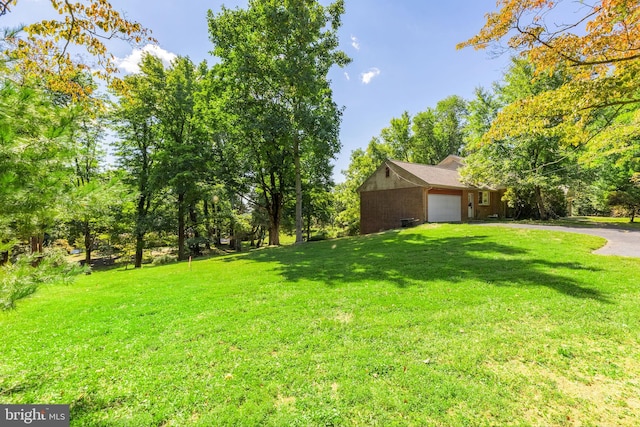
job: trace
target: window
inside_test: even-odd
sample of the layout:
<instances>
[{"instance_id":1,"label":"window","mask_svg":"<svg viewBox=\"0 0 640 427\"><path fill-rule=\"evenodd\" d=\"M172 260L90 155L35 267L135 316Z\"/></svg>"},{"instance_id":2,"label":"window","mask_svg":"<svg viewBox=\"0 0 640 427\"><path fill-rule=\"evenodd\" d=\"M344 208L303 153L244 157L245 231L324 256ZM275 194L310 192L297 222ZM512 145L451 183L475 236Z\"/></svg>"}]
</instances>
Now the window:
<instances>
[{"instance_id":1,"label":"window","mask_svg":"<svg viewBox=\"0 0 640 427\"><path fill-rule=\"evenodd\" d=\"M481 206L489 206L490 204L490 192L488 191L479 191L478 194L478 204Z\"/></svg>"},{"instance_id":2,"label":"window","mask_svg":"<svg viewBox=\"0 0 640 427\"><path fill-rule=\"evenodd\" d=\"M390 168L388 167L386 167L385 172L385 177L388 178L390 177Z\"/></svg>"}]
</instances>

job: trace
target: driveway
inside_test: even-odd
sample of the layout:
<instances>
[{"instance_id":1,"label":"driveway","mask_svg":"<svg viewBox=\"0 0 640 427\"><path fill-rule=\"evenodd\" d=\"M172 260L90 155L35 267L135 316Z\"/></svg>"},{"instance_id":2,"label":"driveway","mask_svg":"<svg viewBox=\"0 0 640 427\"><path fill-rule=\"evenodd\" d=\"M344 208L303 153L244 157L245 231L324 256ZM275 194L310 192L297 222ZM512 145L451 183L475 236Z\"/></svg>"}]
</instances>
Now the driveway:
<instances>
[{"instance_id":1,"label":"driveway","mask_svg":"<svg viewBox=\"0 0 640 427\"><path fill-rule=\"evenodd\" d=\"M632 230L616 228L596 228L542 225L519 224L503 223L482 223L478 226L498 226L516 228L536 229L567 232L599 236L608 240L607 244L592 253L603 255L615 255L640 258L640 230Z\"/></svg>"}]
</instances>

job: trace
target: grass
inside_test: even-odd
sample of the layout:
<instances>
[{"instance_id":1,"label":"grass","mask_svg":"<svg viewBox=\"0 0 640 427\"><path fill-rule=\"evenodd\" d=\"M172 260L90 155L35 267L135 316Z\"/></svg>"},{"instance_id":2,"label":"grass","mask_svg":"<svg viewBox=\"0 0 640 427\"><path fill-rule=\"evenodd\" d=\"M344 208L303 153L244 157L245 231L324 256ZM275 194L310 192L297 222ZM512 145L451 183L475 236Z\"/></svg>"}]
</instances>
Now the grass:
<instances>
[{"instance_id":1,"label":"grass","mask_svg":"<svg viewBox=\"0 0 640 427\"><path fill-rule=\"evenodd\" d=\"M519 221L524 223L552 225L587 227L603 227L608 228L610 227L628 229L635 229L640 230L640 219L636 219L635 222L631 223L628 217L607 217L585 216L575 216L571 217L565 217L554 220L544 221L529 221L531 220Z\"/></svg>"},{"instance_id":2,"label":"grass","mask_svg":"<svg viewBox=\"0 0 640 427\"><path fill-rule=\"evenodd\" d=\"M72 426L126 426L241 425L245 426L394 425L476 426L491 425L640 425L640 260L590 254L605 241L597 237L536 230L476 227L468 225L439 225L253 252L198 261L134 270L101 272L82 277L73 285L43 287L37 294L19 302L16 310L0 313L0 400L4 403L70 403Z\"/></svg>"},{"instance_id":3,"label":"grass","mask_svg":"<svg viewBox=\"0 0 640 427\"><path fill-rule=\"evenodd\" d=\"M634 222L630 222L630 217L604 217L586 216L581 217L571 217L566 219L571 221L597 226L608 225L612 225L625 227L635 229L640 229L640 219L636 218Z\"/></svg>"}]
</instances>

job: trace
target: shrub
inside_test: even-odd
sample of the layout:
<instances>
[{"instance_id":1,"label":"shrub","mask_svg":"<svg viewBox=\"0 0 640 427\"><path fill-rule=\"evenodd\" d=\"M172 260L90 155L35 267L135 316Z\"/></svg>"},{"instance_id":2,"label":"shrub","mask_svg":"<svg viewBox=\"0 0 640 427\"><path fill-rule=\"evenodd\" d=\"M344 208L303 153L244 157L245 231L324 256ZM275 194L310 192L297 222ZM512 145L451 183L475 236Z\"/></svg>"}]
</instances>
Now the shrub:
<instances>
[{"instance_id":1,"label":"shrub","mask_svg":"<svg viewBox=\"0 0 640 427\"><path fill-rule=\"evenodd\" d=\"M329 237L328 232L323 230L314 234L309 237L308 241L312 242L313 241L318 241L327 240Z\"/></svg>"},{"instance_id":2,"label":"shrub","mask_svg":"<svg viewBox=\"0 0 640 427\"><path fill-rule=\"evenodd\" d=\"M71 253L71 251L75 248L65 239L58 239L53 242L53 247L55 248L59 248L65 250L67 254Z\"/></svg>"},{"instance_id":3,"label":"shrub","mask_svg":"<svg viewBox=\"0 0 640 427\"><path fill-rule=\"evenodd\" d=\"M171 263L177 261L177 257L173 255L167 254L163 254L155 257L152 262L152 265L156 266Z\"/></svg>"},{"instance_id":4,"label":"shrub","mask_svg":"<svg viewBox=\"0 0 640 427\"><path fill-rule=\"evenodd\" d=\"M7 310L15 307L15 301L34 293L41 284L62 283L69 283L77 274L90 271L89 267L82 267L77 263L68 261L64 250L54 249L41 253L20 255L14 263L2 267L0 287L0 309Z\"/></svg>"}]
</instances>

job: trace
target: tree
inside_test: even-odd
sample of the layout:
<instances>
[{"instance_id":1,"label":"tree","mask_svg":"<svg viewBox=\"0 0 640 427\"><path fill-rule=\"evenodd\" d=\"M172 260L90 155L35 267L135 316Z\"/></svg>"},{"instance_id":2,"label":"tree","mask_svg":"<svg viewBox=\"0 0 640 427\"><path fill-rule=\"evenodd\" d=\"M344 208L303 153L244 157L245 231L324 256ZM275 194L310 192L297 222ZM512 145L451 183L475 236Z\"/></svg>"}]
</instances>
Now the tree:
<instances>
[{"instance_id":1,"label":"tree","mask_svg":"<svg viewBox=\"0 0 640 427\"><path fill-rule=\"evenodd\" d=\"M117 204L120 194L115 194L113 190L118 185L114 182L110 182L101 172L101 164L104 154L100 146L103 139L106 126L104 118L95 109L96 104L87 99L70 107L70 122L68 136L73 153L71 182L70 190L66 195L65 217L82 235L85 251L85 264L90 265L92 252L98 232L106 230L110 218L111 208Z\"/></svg>"},{"instance_id":2,"label":"tree","mask_svg":"<svg viewBox=\"0 0 640 427\"><path fill-rule=\"evenodd\" d=\"M156 95L151 84L144 74L126 76L116 90L119 100L118 108L114 113L114 126L120 138L116 143L116 153L119 165L126 173L125 182L132 187L135 193L136 203L134 217L135 228L134 232L135 242L135 268L141 268L145 236L151 228L151 216L153 204L162 186L159 180L158 159L160 129L155 115ZM147 67L157 63L147 57L147 61L143 59L142 68L143 73Z\"/></svg>"},{"instance_id":3,"label":"tree","mask_svg":"<svg viewBox=\"0 0 640 427\"><path fill-rule=\"evenodd\" d=\"M466 145L476 146L481 144L484 136L490 129L496 117L503 106L498 95L491 92L483 88L477 88L475 91L475 98L468 103L468 110L467 123L465 127ZM500 85L494 85L495 93L500 91Z\"/></svg>"},{"instance_id":4,"label":"tree","mask_svg":"<svg viewBox=\"0 0 640 427\"><path fill-rule=\"evenodd\" d=\"M306 241L310 240L312 226L318 226L322 227L328 224L331 219L332 195L331 190L334 186L332 178L332 168L321 156L315 156L311 153L303 158L302 177L303 201L303 229ZM289 203L286 207L286 215L295 220L295 203ZM291 228L295 230L295 221L293 221ZM285 226L291 225L287 220Z\"/></svg>"},{"instance_id":5,"label":"tree","mask_svg":"<svg viewBox=\"0 0 640 427\"><path fill-rule=\"evenodd\" d=\"M636 111L631 121L624 125L591 127L593 122L602 109L614 108L610 121L627 106L640 104L638 72L640 68L640 5L637 1L617 0L595 1L590 4L582 2L567 2L547 0L498 0L498 11L487 14L486 24L476 36L458 45L458 49L469 45L481 50L506 38L509 48L519 51L531 62L538 78L551 75L560 69L572 78L553 90L542 92L509 105L501 111L486 138L495 139L545 131L561 136L564 144L591 144L596 134L605 140L607 132L626 133L627 141L633 140L632 136L637 134L640 121L640 110ZM559 122L555 127L546 126L551 122Z\"/></svg>"},{"instance_id":6,"label":"tree","mask_svg":"<svg viewBox=\"0 0 640 427\"><path fill-rule=\"evenodd\" d=\"M544 220L551 216L564 213L564 208L552 202L557 198L562 186L567 184L568 178L576 172L576 154L574 148L564 146L560 137L552 135L554 124L550 123L544 130L486 141L483 132L487 132L493 117L497 115L502 105L512 105L520 100L557 88L565 82L566 76L560 72L535 80L531 80L535 72L531 64L522 60L515 60L505 79L505 84L497 87L495 96L481 90L476 91L476 99L470 103L469 135L471 136L467 148L466 167L461 171L465 180L476 185L507 186L506 197L513 208L521 209L532 205L536 207L537 216Z\"/></svg>"},{"instance_id":7,"label":"tree","mask_svg":"<svg viewBox=\"0 0 640 427\"><path fill-rule=\"evenodd\" d=\"M188 58L180 57L173 61L170 68L164 69L162 62L157 57L147 56L144 61L142 70L145 77L149 79L155 93L154 113L158 122L160 144L158 152L158 168L162 181L171 188L177 200L178 246L178 260L186 259L187 255L185 248L187 213L192 223L197 223L196 203L204 196L200 190L209 173L209 159L211 152L210 147L205 142L205 136L196 117L196 97L200 89L200 83L206 75L206 65L197 68ZM197 227L194 232L198 234Z\"/></svg>"},{"instance_id":8,"label":"tree","mask_svg":"<svg viewBox=\"0 0 640 427\"><path fill-rule=\"evenodd\" d=\"M392 118L388 127L382 129L380 133L380 138L389 148L391 154L391 158L402 161L411 161L415 155L414 148L414 136L411 130L411 118L408 112L404 111L400 118Z\"/></svg>"},{"instance_id":9,"label":"tree","mask_svg":"<svg viewBox=\"0 0 640 427\"><path fill-rule=\"evenodd\" d=\"M213 53L221 59L219 68L224 82L228 109L234 113L234 121L240 130L240 144L246 147L246 156L251 159L250 175L254 176L254 184L262 191L262 204L270 214L269 244L279 244L279 227L285 202L293 186L296 202L296 241L302 242L302 160L308 152L319 154L328 162L339 151L338 130L341 112L333 101L327 75L333 65L345 65L350 60L338 49L337 31L344 8L343 0L339 0L325 7L314 0L251 0L247 10L230 10L225 8L216 16L210 11L208 16L210 37L214 45Z\"/></svg>"},{"instance_id":10,"label":"tree","mask_svg":"<svg viewBox=\"0 0 640 427\"><path fill-rule=\"evenodd\" d=\"M618 207L622 207L630 218L630 222L634 222L635 217L640 211L640 183L634 177L640 168L638 164L638 156L634 159L629 159L616 164L611 167L606 169L606 174L604 183L606 183L606 199L610 206Z\"/></svg>"},{"instance_id":11,"label":"tree","mask_svg":"<svg viewBox=\"0 0 640 427\"><path fill-rule=\"evenodd\" d=\"M379 139L374 137L369 143L366 150L358 149L351 152L350 163L347 170L342 172L345 176L345 181L337 186L335 190L335 197L337 205L335 210L337 211L336 221L339 225L346 228L350 234L356 234L359 232L360 210L360 202L357 190L382 162L391 157L389 148L387 144L382 143Z\"/></svg>"},{"instance_id":12,"label":"tree","mask_svg":"<svg viewBox=\"0 0 640 427\"><path fill-rule=\"evenodd\" d=\"M51 0L51 6L62 18L32 23L23 27L22 31L10 31L0 42L0 46L4 47L3 58L21 76L29 76L43 81L50 90L70 94L76 98L89 95L94 88L78 84L75 80L78 75L95 69L94 74L100 77L107 78L117 72L113 56L108 51L105 40L120 39L129 42L140 43L144 41L154 41L150 36L150 32L137 22L128 20L105 0L89 0L74 2L67 0ZM71 56L70 46L82 47L97 64L86 63L76 60L77 56ZM0 3L0 16L10 11L9 7L18 4L18 0L11 0Z\"/></svg>"},{"instance_id":13,"label":"tree","mask_svg":"<svg viewBox=\"0 0 640 427\"><path fill-rule=\"evenodd\" d=\"M432 108L428 108L425 111L417 113L413 119L413 129L415 148L415 154L413 157L413 162L424 164L436 164L446 156L451 153L444 154L440 149L439 144L436 138L436 114Z\"/></svg>"},{"instance_id":14,"label":"tree","mask_svg":"<svg viewBox=\"0 0 640 427\"><path fill-rule=\"evenodd\" d=\"M91 180L78 186L74 186L68 196L64 219L69 224L71 237L81 237L85 252L85 265L89 265L92 260L93 250L99 240L99 235L112 231L115 225L116 213L121 210L123 204L127 199L126 189L123 185L118 174L99 173L92 176Z\"/></svg>"},{"instance_id":15,"label":"tree","mask_svg":"<svg viewBox=\"0 0 640 427\"><path fill-rule=\"evenodd\" d=\"M388 127L381 129L380 138L387 147L391 158L402 161L426 164L436 164L451 154L459 154L464 144L464 127L466 119L466 102L460 97L454 95L439 101L435 108L428 108L424 111L416 114L413 118L405 110L400 118L392 118Z\"/></svg>"},{"instance_id":16,"label":"tree","mask_svg":"<svg viewBox=\"0 0 640 427\"><path fill-rule=\"evenodd\" d=\"M595 188L596 202L605 200L609 207L622 208L623 213L628 214L632 223L640 211L640 136L630 136L625 130L627 124L634 120L634 116L637 112L638 107L634 108L629 106L624 113L617 114L609 126L620 132L608 132L608 136L613 140L607 140L596 138L592 147L583 156L583 161L591 170L594 176L591 182ZM594 126L604 122L608 123L609 118L605 114Z\"/></svg>"},{"instance_id":17,"label":"tree","mask_svg":"<svg viewBox=\"0 0 640 427\"><path fill-rule=\"evenodd\" d=\"M437 147L432 155L433 164L441 162L446 156L453 154L460 154L464 145L464 129L466 121L467 111L467 104L465 100L458 96L454 95L446 98L437 103L435 109L435 120L434 133Z\"/></svg>"},{"instance_id":18,"label":"tree","mask_svg":"<svg viewBox=\"0 0 640 427\"><path fill-rule=\"evenodd\" d=\"M47 227L51 226L59 211L60 198L68 181L68 169L71 152L66 133L69 127L65 109L54 104L52 94L44 91L36 86L18 85L6 79L0 86L0 168L0 243L6 243L14 239L24 240L31 239L32 251L41 251L44 233Z\"/></svg>"}]
</instances>

